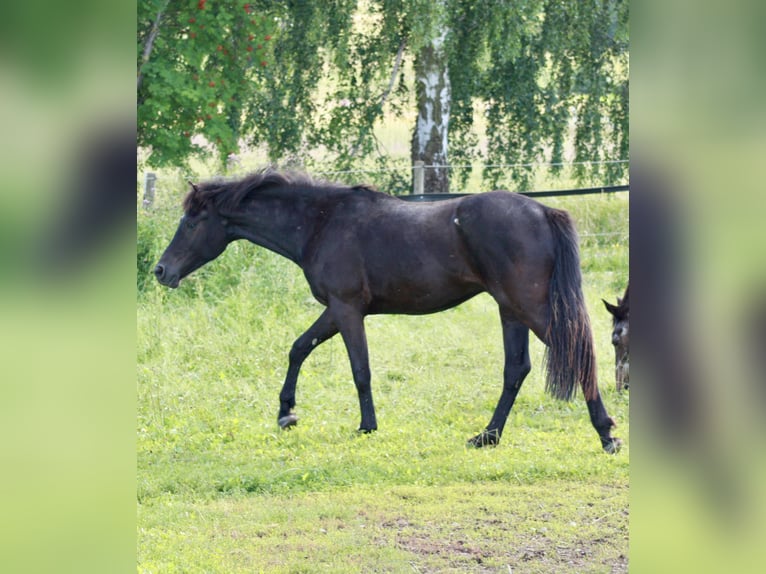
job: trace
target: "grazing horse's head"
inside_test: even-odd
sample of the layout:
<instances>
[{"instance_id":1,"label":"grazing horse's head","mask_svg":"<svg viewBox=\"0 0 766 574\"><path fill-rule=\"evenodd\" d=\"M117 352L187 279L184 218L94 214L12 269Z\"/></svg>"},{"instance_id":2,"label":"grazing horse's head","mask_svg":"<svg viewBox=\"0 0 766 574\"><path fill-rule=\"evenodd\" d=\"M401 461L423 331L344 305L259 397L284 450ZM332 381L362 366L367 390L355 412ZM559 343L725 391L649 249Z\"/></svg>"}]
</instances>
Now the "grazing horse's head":
<instances>
[{"instance_id":1,"label":"grazing horse's head","mask_svg":"<svg viewBox=\"0 0 766 574\"><path fill-rule=\"evenodd\" d=\"M184 201L185 214L181 219L175 235L154 269L155 276L160 283L175 289L179 284L180 280L222 253L231 239L228 232L228 221L220 215L213 201L209 200L209 190L202 190L192 184L193 189Z\"/></svg>"},{"instance_id":2,"label":"grazing horse's head","mask_svg":"<svg viewBox=\"0 0 766 574\"><path fill-rule=\"evenodd\" d=\"M617 305L613 305L603 300L605 307L609 311L613 318L612 343L615 348L615 371L616 387L618 391L629 388L629 286L628 286L622 299L618 298Z\"/></svg>"}]
</instances>

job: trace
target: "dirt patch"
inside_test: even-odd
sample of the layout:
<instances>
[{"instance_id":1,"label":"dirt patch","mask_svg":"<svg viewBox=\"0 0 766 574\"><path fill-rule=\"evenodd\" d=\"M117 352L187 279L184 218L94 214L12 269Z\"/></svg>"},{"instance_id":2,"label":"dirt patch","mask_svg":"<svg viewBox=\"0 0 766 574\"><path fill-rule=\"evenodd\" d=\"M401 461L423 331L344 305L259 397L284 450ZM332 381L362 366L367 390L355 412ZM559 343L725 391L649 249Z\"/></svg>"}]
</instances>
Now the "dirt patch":
<instances>
[{"instance_id":1,"label":"dirt patch","mask_svg":"<svg viewBox=\"0 0 766 574\"><path fill-rule=\"evenodd\" d=\"M381 523L382 528L396 530L393 540L396 547L413 555L413 564L417 564L417 572L497 572L509 568L511 572L609 572L613 574L628 574L628 557L622 553L616 557L604 550L610 543L605 539L579 540L570 545L563 545L541 534L521 535L504 525L501 529L494 519L485 524L481 521L475 521L469 529L456 523L439 525L432 523L416 524L405 518L395 518ZM487 532L490 528L494 536L478 536L482 532Z\"/></svg>"},{"instance_id":2,"label":"dirt patch","mask_svg":"<svg viewBox=\"0 0 766 574\"><path fill-rule=\"evenodd\" d=\"M424 573L429 572L439 572L447 568L467 572L486 572L492 571L496 569L486 564L486 560L492 556L492 554L463 540L443 540L431 538L426 535L419 534L412 536L397 536L396 547L418 557L418 572Z\"/></svg>"},{"instance_id":3,"label":"dirt patch","mask_svg":"<svg viewBox=\"0 0 766 574\"><path fill-rule=\"evenodd\" d=\"M470 558L480 563L490 555L479 548L470 545L462 540L452 541L448 541L434 540L424 536L413 536L411 537L398 537L396 543L397 547L412 553L434 555L443 555L451 557L460 556Z\"/></svg>"}]
</instances>

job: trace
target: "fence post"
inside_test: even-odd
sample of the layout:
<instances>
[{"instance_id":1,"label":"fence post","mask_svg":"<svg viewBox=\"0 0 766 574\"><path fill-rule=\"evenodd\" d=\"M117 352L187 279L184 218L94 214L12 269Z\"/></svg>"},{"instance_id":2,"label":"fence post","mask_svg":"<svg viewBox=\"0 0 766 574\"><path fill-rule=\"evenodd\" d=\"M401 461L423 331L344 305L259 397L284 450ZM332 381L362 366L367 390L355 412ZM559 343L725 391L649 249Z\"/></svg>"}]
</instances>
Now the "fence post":
<instances>
[{"instance_id":1,"label":"fence post","mask_svg":"<svg viewBox=\"0 0 766 574\"><path fill-rule=\"evenodd\" d=\"M413 194L424 194L424 162L421 160L415 160L413 167Z\"/></svg>"},{"instance_id":2,"label":"fence post","mask_svg":"<svg viewBox=\"0 0 766 574\"><path fill-rule=\"evenodd\" d=\"M153 204L155 193L156 174L152 172L147 172L145 175L145 186L143 199L142 203L144 208L149 208Z\"/></svg>"}]
</instances>

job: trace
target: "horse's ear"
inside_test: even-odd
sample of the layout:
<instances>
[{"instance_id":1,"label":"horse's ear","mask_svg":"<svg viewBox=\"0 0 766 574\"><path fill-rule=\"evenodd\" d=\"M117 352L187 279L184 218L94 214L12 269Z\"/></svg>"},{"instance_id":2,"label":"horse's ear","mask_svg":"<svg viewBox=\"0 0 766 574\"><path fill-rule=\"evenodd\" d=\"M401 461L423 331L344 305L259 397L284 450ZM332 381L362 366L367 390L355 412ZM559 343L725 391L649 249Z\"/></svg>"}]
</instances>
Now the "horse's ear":
<instances>
[{"instance_id":1,"label":"horse's ear","mask_svg":"<svg viewBox=\"0 0 766 574\"><path fill-rule=\"evenodd\" d=\"M199 191L199 190L195 184L190 180L187 180L190 185L194 191L198 193Z\"/></svg>"},{"instance_id":2,"label":"horse's ear","mask_svg":"<svg viewBox=\"0 0 766 574\"><path fill-rule=\"evenodd\" d=\"M601 299L609 313L611 314L616 317L619 310L618 306L613 305L606 301L607 300Z\"/></svg>"}]
</instances>

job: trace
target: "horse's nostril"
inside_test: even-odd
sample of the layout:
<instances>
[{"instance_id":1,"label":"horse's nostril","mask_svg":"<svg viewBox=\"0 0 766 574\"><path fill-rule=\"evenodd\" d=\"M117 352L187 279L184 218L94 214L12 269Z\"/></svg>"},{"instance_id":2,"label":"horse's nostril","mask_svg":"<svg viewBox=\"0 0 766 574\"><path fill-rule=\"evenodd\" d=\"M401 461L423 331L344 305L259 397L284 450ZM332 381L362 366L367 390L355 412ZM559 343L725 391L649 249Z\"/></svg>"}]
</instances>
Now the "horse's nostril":
<instances>
[{"instance_id":1,"label":"horse's nostril","mask_svg":"<svg viewBox=\"0 0 766 574\"><path fill-rule=\"evenodd\" d=\"M165 270L164 266L161 264L157 264L154 270L154 273L158 279L163 277Z\"/></svg>"}]
</instances>

